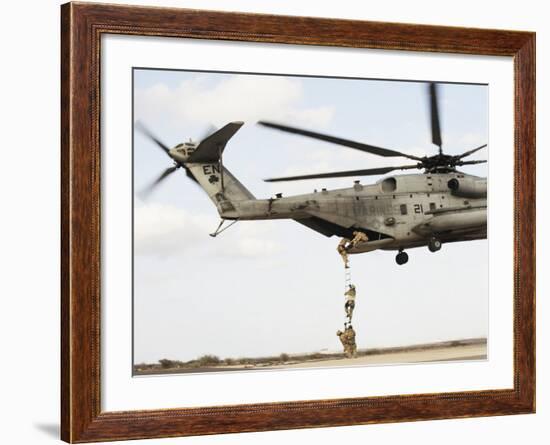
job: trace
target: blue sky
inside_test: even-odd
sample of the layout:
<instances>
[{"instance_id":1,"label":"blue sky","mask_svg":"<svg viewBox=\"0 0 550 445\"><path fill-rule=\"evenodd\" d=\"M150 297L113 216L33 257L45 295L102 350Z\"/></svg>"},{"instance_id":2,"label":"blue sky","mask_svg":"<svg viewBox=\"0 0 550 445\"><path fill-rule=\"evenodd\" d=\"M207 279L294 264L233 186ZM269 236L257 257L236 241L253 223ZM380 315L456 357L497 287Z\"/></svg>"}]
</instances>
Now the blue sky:
<instances>
[{"instance_id":1,"label":"blue sky","mask_svg":"<svg viewBox=\"0 0 550 445\"><path fill-rule=\"evenodd\" d=\"M168 358L185 360L204 354L233 357L339 349L336 333L343 323L343 268L335 250L337 238L326 238L292 221L241 222L214 240L208 236L218 223L217 213L202 191L179 171L157 188L145 202L135 197L135 362ZM273 120L418 155L437 153L431 142L426 84L417 82L317 78L150 70L134 70L134 115L170 147L190 138L197 139L213 126L220 127L232 120L245 120L245 124L229 143L224 154L225 165L258 197L307 192L323 187L333 188L350 186L355 178L370 184L381 177L349 178L270 184L261 181L266 177L410 163L407 159L378 157L299 136L281 133L256 125L257 120ZM404 268L395 265L393 252L375 252L352 257L352 271L359 293L354 321L359 347L389 346L487 335L487 240L446 245L435 255L425 248L409 250L410 261ZM442 84L439 89L444 152L460 153L487 142L488 86L481 85ZM140 190L172 163L158 148L137 132L134 147L134 190ZM463 168L468 173L486 176L486 165ZM477 153L470 159L488 159L489 149Z\"/></svg>"}]
</instances>

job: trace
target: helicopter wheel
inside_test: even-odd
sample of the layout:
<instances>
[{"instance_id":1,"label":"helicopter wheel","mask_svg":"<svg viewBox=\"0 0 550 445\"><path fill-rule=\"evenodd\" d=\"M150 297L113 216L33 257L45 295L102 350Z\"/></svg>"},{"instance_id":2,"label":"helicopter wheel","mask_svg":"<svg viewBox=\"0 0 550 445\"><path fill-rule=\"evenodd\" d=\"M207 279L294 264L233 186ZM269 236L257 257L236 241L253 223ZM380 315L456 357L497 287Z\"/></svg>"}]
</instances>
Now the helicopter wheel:
<instances>
[{"instance_id":1,"label":"helicopter wheel","mask_svg":"<svg viewBox=\"0 0 550 445\"><path fill-rule=\"evenodd\" d=\"M396 256L396 261L398 265L402 265L408 262L408 255L406 252L402 251L400 251Z\"/></svg>"},{"instance_id":2,"label":"helicopter wheel","mask_svg":"<svg viewBox=\"0 0 550 445\"><path fill-rule=\"evenodd\" d=\"M436 252L440 250L442 246L442 244L440 240L437 238L433 237L429 240L428 247L431 253L432 252Z\"/></svg>"}]
</instances>

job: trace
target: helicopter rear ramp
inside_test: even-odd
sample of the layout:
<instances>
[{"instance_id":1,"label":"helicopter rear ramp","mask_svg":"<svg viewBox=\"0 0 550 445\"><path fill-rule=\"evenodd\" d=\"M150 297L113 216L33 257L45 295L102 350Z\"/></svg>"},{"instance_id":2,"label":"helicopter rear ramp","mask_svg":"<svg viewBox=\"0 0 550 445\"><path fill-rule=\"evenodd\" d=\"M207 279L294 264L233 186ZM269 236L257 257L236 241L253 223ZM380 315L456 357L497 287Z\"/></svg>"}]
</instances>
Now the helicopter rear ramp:
<instances>
[{"instance_id":1,"label":"helicopter rear ramp","mask_svg":"<svg viewBox=\"0 0 550 445\"><path fill-rule=\"evenodd\" d=\"M392 238L385 238L383 239L370 241L361 243L354 247L348 250L348 254L355 254L369 252L374 250L387 248L396 241Z\"/></svg>"}]
</instances>

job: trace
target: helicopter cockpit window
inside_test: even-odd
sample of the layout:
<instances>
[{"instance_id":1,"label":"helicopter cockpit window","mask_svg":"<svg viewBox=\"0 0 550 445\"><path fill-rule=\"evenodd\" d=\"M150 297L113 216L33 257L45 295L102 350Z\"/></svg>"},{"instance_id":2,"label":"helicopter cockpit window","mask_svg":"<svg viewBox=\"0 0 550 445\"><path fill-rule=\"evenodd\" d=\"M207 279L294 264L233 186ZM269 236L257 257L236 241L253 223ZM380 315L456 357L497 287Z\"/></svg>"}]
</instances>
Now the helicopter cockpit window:
<instances>
[{"instance_id":1,"label":"helicopter cockpit window","mask_svg":"<svg viewBox=\"0 0 550 445\"><path fill-rule=\"evenodd\" d=\"M392 192L396 190L396 179L392 177L384 179L381 183L381 187L382 191L388 193Z\"/></svg>"}]
</instances>

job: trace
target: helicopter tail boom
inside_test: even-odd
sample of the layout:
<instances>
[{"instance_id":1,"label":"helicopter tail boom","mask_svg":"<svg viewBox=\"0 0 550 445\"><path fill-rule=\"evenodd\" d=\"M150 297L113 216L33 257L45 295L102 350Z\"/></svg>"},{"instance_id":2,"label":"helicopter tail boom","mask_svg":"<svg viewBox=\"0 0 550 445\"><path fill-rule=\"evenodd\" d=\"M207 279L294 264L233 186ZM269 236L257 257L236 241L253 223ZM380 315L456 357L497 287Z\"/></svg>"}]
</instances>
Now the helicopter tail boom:
<instances>
[{"instance_id":1,"label":"helicopter tail boom","mask_svg":"<svg viewBox=\"0 0 550 445\"><path fill-rule=\"evenodd\" d=\"M200 142L191 154L183 160L183 164L190 175L207 194L216 206L221 218L235 218L239 215L234 204L238 201L246 201L255 199L251 192L228 170L224 167L222 155L227 143L235 134L244 123L239 121L230 123L219 129Z\"/></svg>"}]
</instances>

